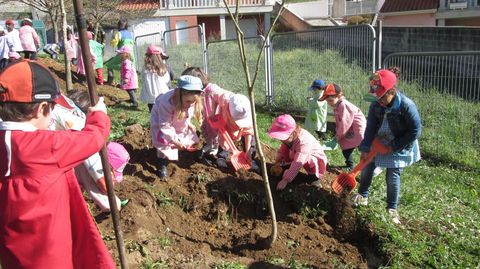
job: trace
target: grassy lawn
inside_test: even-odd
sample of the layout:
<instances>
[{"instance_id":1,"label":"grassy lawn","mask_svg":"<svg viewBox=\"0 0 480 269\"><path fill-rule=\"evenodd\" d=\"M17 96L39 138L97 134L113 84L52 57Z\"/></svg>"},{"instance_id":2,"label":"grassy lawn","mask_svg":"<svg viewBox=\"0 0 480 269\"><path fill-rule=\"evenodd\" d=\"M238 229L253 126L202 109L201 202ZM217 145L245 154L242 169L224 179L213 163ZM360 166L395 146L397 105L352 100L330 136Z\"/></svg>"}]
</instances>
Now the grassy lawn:
<instances>
[{"instance_id":1,"label":"grassy lawn","mask_svg":"<svg viewBox=\"0 0 480 269\"><path fill-rule=\"evenodd\" d=\"M379 237L379 249L391 258L388 266L392 268L480 268L480 212L479 208L480 172L479 140L480 110L478 103L472 103L450 95L440 94L433 89L423 89L413 82L400 81L399 87L418 104L424 128L420 141L421 151L425 159L406 169L402 176L399 211L403 225L395 226L386 219L385 209L386 189L384 181L384 174L374 180L368 206L357 210L360 222L373 225L375 231ZM369 74L352 64L342 60L339 54L328 50L320 53L297 49L275 54L275 100L278 106L277 110L283 112L291 110L302 111L305 105L306 89L314 78L320 76L330 82L337 82L345 89L347 98L362 108L365 113L369 104L361 99L365 92ZM230 90L245 93L245 81L236 57L231 57L235 52L236 46L221 45L216 55L208 54L212 64L209 70L214 82ZM141 111L128 110L129 103L109 108L113 128L110 138L115 139L123 136L123 127L137 122L145 127L149 127L149 114L145 105L140 106ZM266 135L266 131L270 126L273 115L263 112L257 115L261 141L278 148L278 141L271 140ZM188 49L181 53L179 49L178 55L172 52L171 59L179 59L174 67L178 75L189 58ZM330 163L336 165L343 164L342 153L338 150L326 152ZM263 105L263 76L255 90L258 100L257 105ZM217 268L236 268L221 263ZM249 48L258 48L252 43ZM221 49L230 49L227 53Z\"/></svg>"}]
</instances>

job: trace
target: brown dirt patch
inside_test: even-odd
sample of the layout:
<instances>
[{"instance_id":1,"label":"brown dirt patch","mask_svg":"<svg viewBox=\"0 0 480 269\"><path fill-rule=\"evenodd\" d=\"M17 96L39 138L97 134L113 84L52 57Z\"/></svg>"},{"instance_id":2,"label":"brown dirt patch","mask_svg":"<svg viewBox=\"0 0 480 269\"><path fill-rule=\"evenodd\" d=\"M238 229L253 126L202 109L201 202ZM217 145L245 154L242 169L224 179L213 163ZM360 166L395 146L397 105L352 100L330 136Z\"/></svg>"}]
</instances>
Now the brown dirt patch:
<instances>
[{"instance_id":1,"label":"brown dirt patch","mask_svg":"<svg viewBox=\"0 0 480 269\"><path fill-rule=\"evenodd\" d=\"M285 267L290 260L309 265L305 268L324 268L347 267L357 268L378 267L386 261L371 249L371 243L376 236L372 231L358 226L354 212L350 204L332 194L329 185L336 175L327 172L323 189L317 189L309 185L310 181L303 172L283 192L274 191L278 178L270 178L270 187L273 192L278 228L278 237L272 248L265 249L265 239L270 235L271 227L263 180L258 173L243 171L237 173L208 166L195 162L195 153L185 153L180 156L181 162L173 162L168 165L170 179L166 183L155 176L156 156L151 144L149 130L136 125L126 127L126 135L120 141L130 153L131 159L124 172L124 181L115 187L118 197L130 199L130 203L121 211L121 224L130 268L140 268L144 262L161 260L167 262L170 268L208 268L223 261L236 261L245 264L250 268L288 268L275 265L275 260L283 259ZM118 255L112 221L108 218L97 223L107 245L118 262ZM107 86L99 86L99 95L106 96L110 105L129 98L123 91ZM64 90L63 64L47 59L42 59L57 75ZM264 146L264 151L269 162L274 158L275 150ZM87 199L95 217L100 213L93 203ZM81 84L75 83L75 88L86 88Z\"/></svg>"}]
</instances>

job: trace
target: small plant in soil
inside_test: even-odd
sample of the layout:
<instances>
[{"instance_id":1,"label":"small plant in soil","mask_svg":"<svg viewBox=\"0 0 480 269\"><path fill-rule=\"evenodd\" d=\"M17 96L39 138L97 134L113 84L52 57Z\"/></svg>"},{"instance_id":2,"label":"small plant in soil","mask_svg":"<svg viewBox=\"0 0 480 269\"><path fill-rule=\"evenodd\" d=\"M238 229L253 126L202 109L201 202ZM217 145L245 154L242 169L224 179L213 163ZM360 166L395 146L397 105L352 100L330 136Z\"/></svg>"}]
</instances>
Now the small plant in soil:
<instances>
[{"instance_id":1,"label":"small plant in soil","mask_svg":"<svg viewBox=\"0 0 480 269\"><path fill-rule=\"evenodd\" d=\"M300 209L299 215L300 214L301 215L303 220L313 219L318 217L319 216L324 216L326 213L326 211L322 210L320 204L316 204L315 206L311 206L307 204L304 203Z\"/></svg>"},{"instance_id":2,"label":"small plant in soil","mask_svg":"<svg viewBox=\"0 0 480 269\"><path fill-rule=\"evenodd\" d=\"M166 261L158 260L155 261L150 258L148 258L148 259L142 262L141 268L144 269L150 269L169 268L168 265L168 263Z\"/></svg>"},{"instance_id":3,"label":"small plant in soil","mask_svg":"<svg viewBox=\"0 0 480 269\"><path fill-rule=\"evenodd\" d=\"M158 245L163 249L165 249L171 246L171 240L169 236L162 236L164 237L160 237L156 240L158 241Z\"/></svg>"},{"instance_id":4,"label":"small plant in soil","mask_svg":"<svg viewBox=\"0 0 480 269\"><path fill-rule=\"evenodd\" d=\"M211 181L211 180L210 176L204 173L200 172L192 175L192 179L193 179L195 183L207 183Z\"/></svg>"},{"instance_id":5,"label":"small plant in soil","mask_svg":"<svg viewBox=\"0 0 480 269\"><path fill-rule=\"evenodd\" d=\"M214 269L244 269L248 268L244 265L240 263L236 262L222 262L218 264L216 264L211 268Z\"/></svg>"},{"instance_id":6,"label":"small plant in soil","mask_svg":"<svg viewBox=\"0 0 480 269\"><path fill-rule=\"evenodd\" d=\"M166 195L166 194L162 192L158 192L154 194L156 199L157 205L162 206L169 206L173 203L173 199Z\"/></svg>"}]
</instances>

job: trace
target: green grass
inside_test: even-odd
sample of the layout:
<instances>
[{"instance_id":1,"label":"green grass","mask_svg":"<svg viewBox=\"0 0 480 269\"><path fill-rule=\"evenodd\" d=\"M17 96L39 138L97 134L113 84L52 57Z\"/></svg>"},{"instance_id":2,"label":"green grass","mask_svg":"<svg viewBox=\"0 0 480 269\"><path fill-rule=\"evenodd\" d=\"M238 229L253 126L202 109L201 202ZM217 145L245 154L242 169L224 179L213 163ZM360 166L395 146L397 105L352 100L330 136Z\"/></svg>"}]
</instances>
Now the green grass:
<instances>
[{"instance_id":1,"label":"green grass","mask_svg":"<svg viewBox=\"0 0 480 269\"><path fill-rule=\"evenodd\" d=\"M480 182L479 169L480 165L479 146L480 106L449 95L441 94L432 89L420 89L418 85L400 81L400 88L418 104L424 128L420 141L422 154L428 158L404 170L403 174L399 210L403 225L395 226L389 222L385 210L386 189L383 176L376 178L372 185L368 207L358 209L359 221L366 224L373 224L375 231L379 236L379 249L390 258L388 268L417 268L421 267L442 268L476 268L480 266L480 221L479 198ZM328 69L320 76L330 81L337 81L346 91L346 97L366 111L368 103L360 99L366 89L368 74L340 58L335 52L329 51L313 54L300 50L279 55L275 63L287 69L282 73L276 74L276 100L281 113L303 107L308 85L320 73L309 71L310 63L331 63ZM113 126L111 138L118 138L124 135L123 128L132 123L138 123L145 127L149 125L149 115L146 106L141 106L142 111L129 111L126 104L109 108ZM256 116L261 141L275 148L279 147L279 142L268 138L265 131L270 127L273 117L271 113L261 112ZM239 91L246 88L240 68L228 66L222 76L223 86L229 90L230 81L235 82L235 89ZM341 165L344 161L341 151L327 151L329 162L335 165ZM237 268L225 266L242 266L233 264L218 264L216 268ZM291 68L299 61L303 61L303 68ZM338 267L349 268L349 265L339 265Z\"/></svg>"}]
</instances>

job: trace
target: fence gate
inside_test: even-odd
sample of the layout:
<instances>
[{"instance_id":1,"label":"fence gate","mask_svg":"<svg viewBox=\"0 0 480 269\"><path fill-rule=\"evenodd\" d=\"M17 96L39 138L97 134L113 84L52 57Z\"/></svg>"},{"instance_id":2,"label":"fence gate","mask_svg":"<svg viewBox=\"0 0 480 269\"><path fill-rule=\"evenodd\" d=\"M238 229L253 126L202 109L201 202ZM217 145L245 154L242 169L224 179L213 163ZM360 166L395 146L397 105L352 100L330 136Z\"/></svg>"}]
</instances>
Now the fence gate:
<instances>
[{"instance_id":1,"label":"fence gate","mask_svg":"<svg viewBox=\"0 0 480 269\"><path fill-rule=\"evenodd\" d=\"M368 25L332 27L306 31L276 34L271 37L272 52L270 58L273 81L272 85L273 91L273 101L279 107L287 107L291 110L305 111L305 98L308 94L307 89L313 80L318 78L330 82L334 82L341 86L346 92L347 97L352 101L356 99L360 100L363 96L349 94L347 89L358 88L365 88L368 83L368 78L375 69L376 56L375 52L376 44L376 36L374 28ZM364 102L356 102L363 105L362 110L366 110L368 104ZM278 78L283 78L280 84Z\"/></svg>"},{"instance_id":2,"label":"fence gate","mask_svg":"<svg viewBox=\"0 0 480 269\"><path fill-rule=\"evenodd\" d=\"M172 30L168 30L163 33L162 40L162 46L170 58L169 63L177 78L182 73L185 68L193 66L200 67L204 69L207 69L206 51L205 30L204 25L196 25L198 26L185 27Z\"/></svg>"},{"instance_id":3,"label":"fence gate","mask_svg":"<svg viewBox=\"0 0 480 269\"><path fill-rule=\"evenodd\" d=\"M242 67L237 39L213 41L207 43L207 52L208 74L211 81L228 90L248 95L244 71ZM256 36L258 37L245 38L245 50L247 53L247 63L252 77L255 70L256 61L264 40L264 36ZM266 80L265 55L260 60L259 67L254 89L255 95L255 102L260 105L264 105L266 101Z\"/></svg>"}]
</instances>

